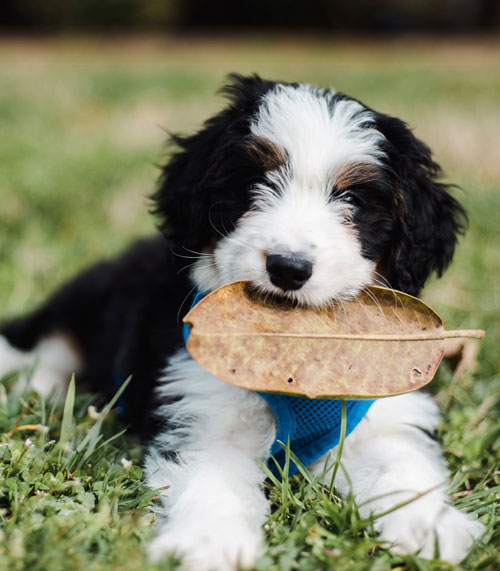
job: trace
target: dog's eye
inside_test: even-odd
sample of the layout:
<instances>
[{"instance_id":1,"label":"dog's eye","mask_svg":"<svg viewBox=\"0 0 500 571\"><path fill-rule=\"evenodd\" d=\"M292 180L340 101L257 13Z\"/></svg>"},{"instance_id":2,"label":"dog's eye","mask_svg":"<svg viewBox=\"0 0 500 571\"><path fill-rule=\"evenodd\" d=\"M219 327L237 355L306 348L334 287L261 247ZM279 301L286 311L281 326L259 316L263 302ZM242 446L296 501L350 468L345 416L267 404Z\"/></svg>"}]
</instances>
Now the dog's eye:
<instances>
[{"instance_id":1,"label":"dog's eye","mask_svg":"<svg viewBox=\"0 0 500 571\"><path fill-rule=\"evenodd\" d=\"M344 203L357 207L361 204L359 200L355 195L349 192L343 192L338 198L338 200Z\"/></svg>"}]
</instances>

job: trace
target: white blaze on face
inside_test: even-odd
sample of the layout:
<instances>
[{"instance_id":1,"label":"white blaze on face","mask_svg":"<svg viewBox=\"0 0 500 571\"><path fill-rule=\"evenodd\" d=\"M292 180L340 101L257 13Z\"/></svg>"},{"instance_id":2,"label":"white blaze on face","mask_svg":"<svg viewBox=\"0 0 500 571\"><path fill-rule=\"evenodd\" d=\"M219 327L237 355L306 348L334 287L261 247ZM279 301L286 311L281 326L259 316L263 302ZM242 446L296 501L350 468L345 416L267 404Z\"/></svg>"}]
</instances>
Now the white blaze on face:
<instances>
[{"instance_id":1,"label":"white blaze on face","mask_svg":"<svg viewBox=\"0 0 500 571\"><path fill-rule=\"evenodd\" d=\"M284 152L287 163L266 175L266 180L255 188L255 208L239 220L234 231L218 243L215 252L215 264L208 268L201 262L195 265L193 276L199 287L208 290L238 279L249 279L264 291L283 295L282 291L270 282L266 269L266 254L300 255L313 263L312 277L298 290L287 292L287 296L307 305L321 305L331 300L351 297L372 280L374 263L362 257L358 235L348 222L351 207L340 201L331 201L332 186L337 171L349 164L377 165L383 154L380 148L384 136L375 128L373 114L356 101L336 98L334 92L301 85L297 87L279 85L266 95L251 126L252 134L272 142Z\"/></svg>"},{"instance_id":2,"label":"white blaze on face","mask_svg":"<svg viewBox=\"0 0 500 571\"><path fill-rule=\"evenodd\" d=\"M289 86L279 86L265 97L251 128L252 134L268 139L286 151L289 158L291 176L306 190L308 186L320 184L326 185L332 174L346 163L377 163L382 154L379 147L384 138L374 125L372 114L359 103L349 99L336 99L335 91L315 89L305 84L296 88Z\"/></svg>"}]
</instances>

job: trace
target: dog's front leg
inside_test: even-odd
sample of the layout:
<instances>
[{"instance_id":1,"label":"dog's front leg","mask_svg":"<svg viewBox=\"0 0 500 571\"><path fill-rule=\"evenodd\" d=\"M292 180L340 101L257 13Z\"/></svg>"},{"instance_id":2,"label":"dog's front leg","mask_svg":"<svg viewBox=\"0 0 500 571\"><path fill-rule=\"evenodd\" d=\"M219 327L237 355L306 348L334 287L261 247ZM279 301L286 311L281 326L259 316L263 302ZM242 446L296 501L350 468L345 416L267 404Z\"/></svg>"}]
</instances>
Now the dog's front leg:
<instances>
[{"instance_id":1,"label":"dog's front leg","mask_svg":"<svg viewBox=\"0 0 500 571\"><path fill-rule=\"evenodd\" d=\"M266 460L275 432L274 419L266 404L258 395L230 386L211 376L185 355L181 354L173 360L172 365L167 369L165 382L160 390L160 395L167 403L160 407L161 414L171 427L159 434L149 449L146 461L147 485L161 490L162 507L158 512L158 535L149 547L152 560L159 560L170 552L181 557L188 568L196 571L209 570L220 571L252 566L263 550L262 526L268 513L268 503L261 488L264 475L256 459Z\"/></svg>"},{"instance_id":2,"label":"dog's front leg","mask_svg":"<svg viewBox=\"0 0 500 571\"><path fill-rule=\"evenodd\" d=\"M482 523L453 507L447 494L448 472L439 445L432 436L437 429L439 420L439 408L427 394L414 393L378 400L373 404L366 417L346 440L341 461L348 477L339 469L335 484L342 494L353 493L363 517L387 513L374 521L374 527L389 544L394 552L401 554L417 552L423 557L432 558L436 555L445 560L458 563L466 556L474 542L484 531ZM310 467L314 473L321 474L324 469L324 458ZM403 506L391 511L396 506L413 498L417 498ZM325 475L327 479L332 474L331 469Z\"/></svg>"}]
</instances>

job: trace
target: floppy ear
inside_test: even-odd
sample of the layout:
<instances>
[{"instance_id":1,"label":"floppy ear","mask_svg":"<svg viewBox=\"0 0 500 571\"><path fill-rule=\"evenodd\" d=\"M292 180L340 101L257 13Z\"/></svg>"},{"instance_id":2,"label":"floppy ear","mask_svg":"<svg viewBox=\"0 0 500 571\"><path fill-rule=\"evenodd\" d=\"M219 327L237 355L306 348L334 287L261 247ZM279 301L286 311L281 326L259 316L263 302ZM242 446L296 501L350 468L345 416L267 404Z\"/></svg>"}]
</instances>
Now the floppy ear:
<instances>
[{"instance_id":1,"label":"floppy ear","mask_svg":"<svg viewBox=\"0 0 500 571\"><path fill-rule=\"evenodd\" d=\"M222 93L230 100L230 104L218 114L206 121L201 131L191 136L172 136L171 141L178 149L162 169L157 190L151 198L154 204L151 212L160 216L159 229L170 239L180 246L198 251L227 232L234 221L247 209L249 197L245 189L246 177L244 162L238 153L239 144L248 134L251 119L257 108L259 100L274 84L261 79L256 75L248 77L232 74L227 85L222 88Z\"/></svg>"},{"instance_id":2,"label":"floppy ear","mask_svg":"<svg viewBox=\"0 0 500 571\"><path fill-rule=\"evenodd\" d=\"M450 186L436 181L441 172L440 167L433 161L430 149L415 137L403 121L377 113L377 126L386 137L386 151L393 174L396 199L396 227L391 250L384 261L384 272L392 287L414 295L418 294L430 274L435 270L440 277L452 259L458 236L463 233L467 225L467 216L464 209L449 193Z\"/></svg>"}]
</instances>

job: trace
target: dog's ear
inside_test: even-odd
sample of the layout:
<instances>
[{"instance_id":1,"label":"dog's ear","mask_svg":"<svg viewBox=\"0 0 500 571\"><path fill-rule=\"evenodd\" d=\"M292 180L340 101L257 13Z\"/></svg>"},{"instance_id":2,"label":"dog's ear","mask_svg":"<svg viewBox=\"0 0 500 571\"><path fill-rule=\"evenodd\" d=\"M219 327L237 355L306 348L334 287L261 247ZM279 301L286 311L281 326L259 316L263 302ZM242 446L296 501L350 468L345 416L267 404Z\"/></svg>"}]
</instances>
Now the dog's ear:
<instances>
[{"instance_id":1,"label":"dog's ear","mask_svg":"<svg viewBox=\"0 0 500 571\"><path fill-rule=\"evenodd\" d=\"M249 132L250 122L257 109L260 99L274 84L255 75L248 77L232 74L221 91L229 100L229 105L216 115L205 122L200 132L191 136L172 136L171 141L178 149L163 168L156 192L152 195L153 204L152 213L159 215L159 229L179 247L199 251L231 229L231 225L248 206L249 195L245 190L245 163L236 151Z\"/></svg>"},{"instance_id":2,"label":"dog's ear","mask_svg":"<svg viewBox=\"0 0 500 571\"><path fill-rule=\"evenodd\" d=\"M378 128L386 137L385 149L392 174L395 196L395 210L396 226L391 248L383 262L383 272L393 288L417 295L431 273L436 271L439 277L452 260L458 236L464 232L467 224L467 216L462 206L450 194L450 186L437 181L442 169L433 161L430 149L415 137L404 122L398 119L377 113L376 118Z\"/></svg>"}]
</instances>

